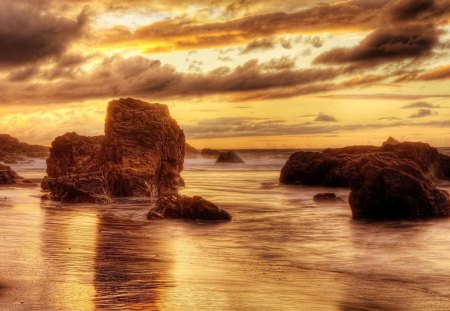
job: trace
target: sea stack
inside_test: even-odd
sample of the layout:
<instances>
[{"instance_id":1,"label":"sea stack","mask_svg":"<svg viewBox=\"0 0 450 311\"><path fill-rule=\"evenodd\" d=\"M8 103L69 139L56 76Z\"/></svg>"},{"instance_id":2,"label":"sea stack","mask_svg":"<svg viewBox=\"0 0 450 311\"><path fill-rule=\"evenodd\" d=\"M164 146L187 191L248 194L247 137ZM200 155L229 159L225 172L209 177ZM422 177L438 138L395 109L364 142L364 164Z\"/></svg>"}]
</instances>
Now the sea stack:
<instances>
[{"instance_id":1,"label":"sea stack","mask_svg":"<svg viewBox=\"0 0 450 311\"><path fill-rule=\"evenodd\" d=\"M159 104L149 104L139 100L131 99L121 99L110 102L108 109L105 126L105 138L101 158L101 164L107 182L109 194L113 196L146 196L155 197L160 195L177 193L180 182L180 173L183 169L185 150L185 136L176 121L171 117L167 106Z\"/></svg>"},{"instance_id":2,"label":"sea stack","mask_svg":"<svg viewBox=\"0 0 450 311\"><path fill-rule=\"evenodd\" d=\"M244 163L244 162L235 151L230 151L226 152L221 152L216 161L216 163Z\"/></svg>"},{"instance_id":3,"label":"sea stack","mask_svg":"<svg viewBox=\"0 0 450 311\"><path fill-rule=\"evenodd\" d=\"M105 136L89 137L79 135L75 133L68 133L54 140L47 163L47 176L43 181L42 186L44 190L50 190L52 199L72 202L106 203L109 196L128 196L155 197L160 195L176 193L181 180L180 173L183 168L185 139L184 134L174 119L171 118L167 106L156 104L151 104L135 99L128 98L113 101L109 103L105 126Z\"/></svg>"},{"instance_id":4,"label":"sea stack","mask_svg":"<svg viewBox=\"0 0 450 311\"><path fill-rule=\"evenodd\" d=\"M212 220L230 220L231 216L212 203L200 197L179 196L178 189L184 183L180 173L183 169L186 144L184 134L177 123L170 115L167 106L159 104L151 104L135 99L128 98L111 101L108 107L105 125L105 136L88 137L68 132L53 141L47 161L47 175L41 183L42 189L51 193L43 195L43 199L50 199L64 202L79 203L108 204L112 197L147 197L158 198L157 202L150 208L149 218L178 218Z\"/></svg>"},{"instance_id":5,"label":"sea stack","mask_svg":"<svg viewBox=\"0 0 450 311\"><path fill-rule=\"evenodd\" d=\"M439 179L450 179L450 157L439 153L437 149L425 143L415 142L400 142L390 137L381 147L371 146L355 146L333 149L327 149L322 152L297 152L291 156L281 171L280 178L280 183L291 184L315 185L331 187L349 187L351 191L349 201L353 217L357 219L372 219L376 220L391 219L411 219L450 216L450 196L445 190L438 189L435 184Z\"/></svg>"}]
</instances>

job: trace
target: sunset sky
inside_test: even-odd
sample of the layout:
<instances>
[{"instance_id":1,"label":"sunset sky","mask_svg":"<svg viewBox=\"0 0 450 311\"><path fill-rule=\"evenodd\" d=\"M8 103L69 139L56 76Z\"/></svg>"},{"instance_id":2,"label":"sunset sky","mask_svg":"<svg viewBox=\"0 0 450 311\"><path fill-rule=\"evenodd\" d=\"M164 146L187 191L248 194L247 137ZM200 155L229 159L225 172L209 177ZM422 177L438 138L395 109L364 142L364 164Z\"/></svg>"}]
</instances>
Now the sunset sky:
<instances>
[{"instance_id":1,"label":"sunset sky","mask_svg":"<svg viewBox=\"0 0 450 311\"><path fill-rule=\"evenodd\" d=\"M185 131L188 142L198 148L286 148L329 147L356 144L379 144L390 135L402 140L426 141L436 146L450 146L450 0L381 0L317 1L295 0L278 1L262 0L96 0L1 0L0 5L0 133L7 133L29 143L50 144L54 137L73 131L86 135L102 135L107 101L121 97L132 97L168 105L172 115Z\"/></svg>"}]
</instances>

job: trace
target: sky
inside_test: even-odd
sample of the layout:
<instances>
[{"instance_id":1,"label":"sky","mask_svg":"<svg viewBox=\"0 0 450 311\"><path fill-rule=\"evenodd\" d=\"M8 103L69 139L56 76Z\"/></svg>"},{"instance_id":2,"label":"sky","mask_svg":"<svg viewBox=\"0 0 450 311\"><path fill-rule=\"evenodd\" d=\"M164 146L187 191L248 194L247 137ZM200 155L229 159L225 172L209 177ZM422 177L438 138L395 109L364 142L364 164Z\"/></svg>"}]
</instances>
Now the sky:
<instances>
[{"instance_id":1,"label":"sky","mask_svg":"<svg viewBox=\"0 0 450 311\"><path fill-rule=\"evenodd\" d=\"M189 143L198 148L319 148L363 144L381 144L389 135L401 140L428 142L435 146L450 146L450 0L323 0L317 1L295 0L278 1L262 0L99 0L1 0L0 5L0 133L7 133L29 143L49 145L54 138L67 132L75 131L83 135L98 135L103 133L106 106L113 98L130 97L168 105L172 115L184 130Z\"/></svg>"}]
</instances>

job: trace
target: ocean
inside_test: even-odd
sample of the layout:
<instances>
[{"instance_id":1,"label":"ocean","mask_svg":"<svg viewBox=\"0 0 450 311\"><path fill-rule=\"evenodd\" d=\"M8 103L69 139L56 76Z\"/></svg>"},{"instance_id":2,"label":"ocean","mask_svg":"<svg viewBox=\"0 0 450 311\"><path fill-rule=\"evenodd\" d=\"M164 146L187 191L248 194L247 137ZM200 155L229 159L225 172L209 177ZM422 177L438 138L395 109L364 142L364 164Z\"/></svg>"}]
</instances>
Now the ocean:
<instances>
[{"instance_id":1,"label":"ocean","mask_svg":"<svg viewBox=\"0 0 450 311\"><path fill-rule=\"evenodd\" d=\"M238 152L246 163L237 165L215 164L213 159L186 159L182 175L187 183L181 194L203 196L231 213L234 220L224 223L191 222L180 220L149 221L145 217L151 203L149 199L124 198L115 200L110 206L60 203L40 200L41 192L38 184L0 187L0 310L167 310L171 311L204 310L449 310L450 300L450 218L421 221L369 222L352 220L347 200L349 190L303 186L279 185L278 180L280 170L292 151L254 150ZM26 164L12 165L18 173L37 182L45 173L45 160L37 160ZM336 192L345 201L338 203L317 203L312 200L315 193ZM450 190L450 184L442 184L445 189Z\"/></svg>"}]
</instances>

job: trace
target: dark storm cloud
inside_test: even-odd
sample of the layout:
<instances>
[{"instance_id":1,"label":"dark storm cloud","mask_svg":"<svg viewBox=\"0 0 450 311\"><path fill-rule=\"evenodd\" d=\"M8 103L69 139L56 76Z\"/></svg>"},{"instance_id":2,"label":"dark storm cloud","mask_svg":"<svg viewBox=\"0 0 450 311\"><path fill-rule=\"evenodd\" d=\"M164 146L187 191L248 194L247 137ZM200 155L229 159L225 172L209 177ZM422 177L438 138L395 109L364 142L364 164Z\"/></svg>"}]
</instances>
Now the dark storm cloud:
<instances>
[{"instance_id":1,"label":"dark storm cloud","mask_svg":"<svg viewBox=\"0 0 450 311\"><path fill-rule=\"evenodd\" d=\"M38 5L34 5L33 2L4 0L0 2L0 67L7 67L25 64L35 62L51 57L57 57L63 54L66 50L70 43L81 36L88 21L88 13L85 9L73 20L50 13ZM23 79L27 74L26 70L19 74L15 75L18 80Z\"/></svg>"},{"instance_id":2,"label":"dark storm cloud","mask_svg":"<svg viewBox=\"0 0 450 311\"><path fill-rule=\"evenodd\" d=\"M429 55L432 50L439 41L439 32L434 25L428 24L408 24L406 25L389 25L378 29L370 34L355 47L351 48L336 48L319 55L315 60L316 63L329 64L336 64L355 63L364 66L372 66L388 62L399 61L410 58L417 58Z\"/></svg>"},{"instance_id":3,"label":"dark storm cloud","mask_svg":"<svg viewBox=\"0 0 450 311\"><path fill-rule=\"evenodd\" d=\"M391 62L396 62L408 59L416 59L431 56L433 49L439 45L439 37L442 33L437 26L446 23L447 18L450 11L450 2L446 0L400 0L391 2L381 9L380 19L376 29L362 40L357 46L350 48L335 48L319 55L315 60L316 63L327 64L354 64L365 67L369 67ZM411 73L398 79L400 81L411 79L416 76Z\"/></svg>"},{"instance_id":4,"label":"dark storm cloud","mask_svg":"<svg viewBox=\"0 0 450 311\"><path fill-rule=\"evenodd\" d=\"M444 16L449 13L450 7L450 2L447 0L400 0L396 1L392 1L392 3L387 6L387 18L391 19L391 21L426 20L426 21Z\"/></svg>"}]
</instances>

